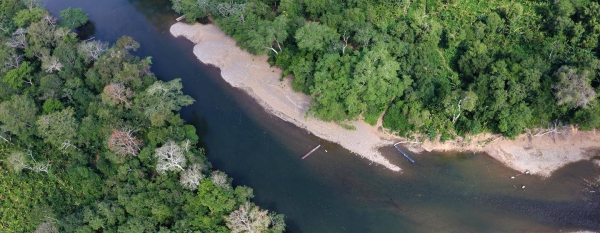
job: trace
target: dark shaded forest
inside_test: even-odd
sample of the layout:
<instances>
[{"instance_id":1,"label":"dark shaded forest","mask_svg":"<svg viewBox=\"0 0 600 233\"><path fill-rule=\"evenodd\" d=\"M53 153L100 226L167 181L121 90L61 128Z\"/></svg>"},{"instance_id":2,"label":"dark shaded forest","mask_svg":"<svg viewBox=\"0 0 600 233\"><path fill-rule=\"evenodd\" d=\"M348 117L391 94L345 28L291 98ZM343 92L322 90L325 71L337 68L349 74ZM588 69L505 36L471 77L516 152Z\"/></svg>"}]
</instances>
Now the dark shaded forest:
<instances>
[{"instance_id":1,"label":"dark shaded forest","mask_svg":"<svg viewBox=\"0 0 600 233\"><path fill-rule=\"evenodd\" d=\"M88 16L80 8L60 11L60 20L48 13L37 0L1 0L0 8L0 232L279 232L283 232L285 227L283 216L260 208L250 201L253 196L253 189L243 186L233 187L230 179L225 173L211 169L202 148L197 147L199 139L193 126L185 124L177 112L195 101L181 92L182 84L179 78L169 82L159 81L151 71L151 59L135 57L130 53L141 46L129 36L123 36L114 45L91 39L80 40L75 32L77 28L88 23Z\"/></svg>"},{"instance_id":2,"label":"dark shaded forest","mask_svg":"<svg viewBox=\"0 0 600 233\"><path fill-rule=\"evenodd\" d=\"M255 0L172 0L174 10L185 15L189 23L209 17L225 32L237 40L239 46L254 54L269 54L271 64L283 68L285 76L293 73L293 89L312 96L311 114L323 120L339 122L360 119L374 125L382 115L384 127L402 136L425 135L421 138L446 140L458 136L487 132L498 133L511 138L534 128L545 128L549 125L576 126L585 131L600 127L600 109L597 105L600 88L599 70L600 3L588 0L524 1L495 0L489 1L465 0Z\"/></svg>"}]
</instances>

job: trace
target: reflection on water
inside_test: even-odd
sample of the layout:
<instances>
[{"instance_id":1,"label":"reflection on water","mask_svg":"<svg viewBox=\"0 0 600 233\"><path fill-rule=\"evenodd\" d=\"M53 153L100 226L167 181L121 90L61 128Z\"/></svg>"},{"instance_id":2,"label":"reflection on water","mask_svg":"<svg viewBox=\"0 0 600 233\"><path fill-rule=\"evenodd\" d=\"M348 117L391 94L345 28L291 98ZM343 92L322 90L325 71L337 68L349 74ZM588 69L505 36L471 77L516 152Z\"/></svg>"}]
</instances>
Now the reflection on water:
<instances>
[{"instance_id":1,"label":"reflection on water","mask_svg":"<svg viewBox=\"0 0 600 233\"><path fill-rule=\"evenodd\" d=\"M89 22L82 26L76 29L75 31L77 34L78 39L83 40L85 40L91 38L95 33L96 27L95 29L95 24L93 21L89 21Z\"/></svg>"},{"instance_id":2,"label":"reflection on water","mask_svg":"<svg viewBox=\"0 0 600 233\"><path fill-rule=\"evenodd\" d=\"M153 57L153 70L160 79L168 80L179 77L183 79L184 92L197 100L193 106L184 109L182 116L190 123L195 125L214 167L230 174L236 183L254 187L257 204L285 214L289 232L516 232L531 231L540 232L587 229L600 230L599 192L590 194L585 182L600 174L599 169L589 162L580 162L567 166L548 179L518 174L482 153L444 153L410 154L417 161L413 165L391 147L380 149L391 161L404 169L399 174L371 164L337 145L322 140L305 131L264 112L257 104L240 90L233 89L218 76L218 70L198 63L192 52L192 44L184 39L173 38L168 31L176 16L170 9L168 0L44 0L48 8L55 13L67 7L81 7L89 14L95 29L94 37L113 43L120 35L130 35L142 45L137 55ZM305 160L298 159L319 143L323 147Z\"/></svg>"}]
</instances>

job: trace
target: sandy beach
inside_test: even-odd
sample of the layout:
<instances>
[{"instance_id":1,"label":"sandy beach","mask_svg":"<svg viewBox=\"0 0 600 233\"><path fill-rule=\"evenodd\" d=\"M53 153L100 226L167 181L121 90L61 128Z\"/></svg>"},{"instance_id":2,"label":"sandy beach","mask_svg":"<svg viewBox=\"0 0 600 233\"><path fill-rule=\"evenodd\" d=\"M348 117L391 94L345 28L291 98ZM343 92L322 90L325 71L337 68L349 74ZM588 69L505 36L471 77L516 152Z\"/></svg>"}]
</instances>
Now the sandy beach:
<instances>
[{"instance_id":1,"label":"sandy beach","mask_svg":"<svg viewBox=\"0 0 600 233\"><path fill-rule=\"evenodd\" d=\"M236 46L236 41L228 36L214 25L175 23L169 30L174 37L182 36L195 43L193 52L201 62L220 68L223 79L233 86L244 90L268 111L282 119L307 130L319 137L338 144L360 156L394 171L401 171L400 167L391 163L377 149L405 139L378 130L379 126L372 126L360 121L350 123L356 130L348 130L334 123L321 121L306 115L310 105L310 96L294 92L291 87L291 77L281 81L282 70L276 67L271 67L267 61L268 55L258 56L252 55ZM469 138L453 140L443 143L426 141L422 143L405 144L412 152L433 151L483 151L511 168L522 172L529 171L534 174L546 177L559 168L569 163L592 158L600 147L600 133L570 130L557 134L549 134L542 136L522 135L513 141L503 138L498 135L484 134Z\"/></svg>"}]
</instances>

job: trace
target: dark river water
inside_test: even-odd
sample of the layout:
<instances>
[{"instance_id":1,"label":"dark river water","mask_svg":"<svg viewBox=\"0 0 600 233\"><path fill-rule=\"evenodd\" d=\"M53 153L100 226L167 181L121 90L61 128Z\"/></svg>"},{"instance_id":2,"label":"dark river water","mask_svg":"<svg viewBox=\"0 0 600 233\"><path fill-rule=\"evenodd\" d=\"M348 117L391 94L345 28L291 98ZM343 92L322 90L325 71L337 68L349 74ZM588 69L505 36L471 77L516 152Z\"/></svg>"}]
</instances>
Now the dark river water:
<instances>
[{"instance_id":1,"label":"dark river water","mask_svg":"<svg viewBox=\"0 0 600 233\"><path fill-rule=\"evenodd\" d=\"M184 92L196 99L196 103L182 111L182 116L197 128L214 168L224 171L234 178L234 184L251 186L255 192L255 202L262 207L285 214L289 232L552 232L578 230L600 230L600 189L592 193L585 180L593 180L600 172L591 162L579 162L567 166L548 179L524 175L509 179L517 173L484 154L432 153L413 155L417 164L410 164L391 147L381 149L389 159L403 168L403 173L396 173L374 165L335 144L324 141L263 111L257 103L241 91L233 88L222 80L217 69L201 64L192 54L192 43L182 38L173 38L168 29L177 16L169 7L169 0L43 0L49 10L57 16L59 10L71 7L80 7L89 14L91 21L80 33L113 43L122 35L130 35L142 45L136 55L153 57L153 72L162 80L183 78ZM319 143L328 151L319 150L305 160L300 160L301 156Z\"/></svg>"}]
</instances>

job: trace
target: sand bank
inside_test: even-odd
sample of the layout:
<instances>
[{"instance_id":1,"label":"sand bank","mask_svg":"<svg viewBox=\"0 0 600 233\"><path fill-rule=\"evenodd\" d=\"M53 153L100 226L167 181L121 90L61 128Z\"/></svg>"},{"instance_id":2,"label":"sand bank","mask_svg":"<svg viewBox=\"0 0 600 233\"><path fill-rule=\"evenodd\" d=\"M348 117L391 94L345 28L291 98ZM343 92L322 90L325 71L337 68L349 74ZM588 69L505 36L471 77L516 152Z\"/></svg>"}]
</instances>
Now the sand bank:
<instances>
[{"instance_id":1,"label":"sand bank","mask_svg":"<svg viewBox=\"0 0 600 233\"><path fill-rule=\"evenodd\" d=\"M259 56L252 55L236 46L236 42L212 24L204 25L200 24L190 25L183 23L175 23L169 31L175 36L183 36L196 44L193 51L200 61L220 68L223 79L233 86L244 90L255 99L268 111L284 120L294 124L309 131L319 137L339 144L345 148L371 161L384 166L394 171L400 171L399 167L389 162L377 149L404 139L379 131L377 126L371 126L361 121L350 123L357 129L348 130L334 123L321 121L306 115L310 105L310 96L294 92L291 87L291 79L287 78L280 82L282 71L276 67L270 67L267 55ZM523 172L528 170L533 174L548 176L554 171L568 163L590 158L594 155L590 151L600 148L600 136L593 132L580 132L570 131L562 134L534 137L527 134L520 136L514 141L503 138L497 135L485 134L470 138L462 139L440 143L427 141L419 144L411 144L410 148L413 152L430 151L484 151L494 158L514 169Z\"/></svg>"},{"instance_id":2,"label":"sand bank","mask_svg":"<svg viewBox=\"0 0 600 233\"><path fill-rule=\"evenodd\" d=\"M492 157L500 161L507 166L522 172L529 171L533 174L548 177L551 173L567 164L583 160L587 160L600 155L600 134L595 131L589 132L577 132L576 130L566 129L554 134L548 134L541 136L534 136L535 133L521 135L514 140L509 140L498 135L486 134L479 135L468 138L449 141L443 143L426 141L418 146L413 148L413 152L424 151L481 151L485 152Z\"/></svg>"},{"instance_id":3,"label":"sand bank","mask_svg":"<svg viewBox=\"0 0 600 233\"><path fill-rule=\"evenodd\" d=\"M363 122L353 122L352 125L357 129L350 131L334 123L321 121L306 115L310 105L310 96L294 92L291 87L291 79L287 78L283 81L279 81L283 71L276 67L270 67L267 55L261 56L252 55L236 46L235 40L229 37L212 24L204 25L200 24L190 25L182 23L175 23L169 31L175 36L183 36L196 44L193 51L200 61L206 64L210 64L220 68L223 79L233 86L244 90L255 99L268 111L282 119L307 130L319 137L329 141L337 143L349 150L369 160L395 171L400 171L399 167L389 162L377 149L382 146L391 144L393 141L382 139L375 128Z\"/></svg>"}]
</instances>

